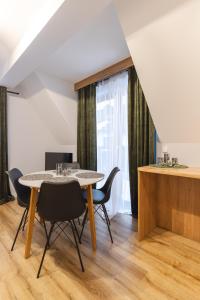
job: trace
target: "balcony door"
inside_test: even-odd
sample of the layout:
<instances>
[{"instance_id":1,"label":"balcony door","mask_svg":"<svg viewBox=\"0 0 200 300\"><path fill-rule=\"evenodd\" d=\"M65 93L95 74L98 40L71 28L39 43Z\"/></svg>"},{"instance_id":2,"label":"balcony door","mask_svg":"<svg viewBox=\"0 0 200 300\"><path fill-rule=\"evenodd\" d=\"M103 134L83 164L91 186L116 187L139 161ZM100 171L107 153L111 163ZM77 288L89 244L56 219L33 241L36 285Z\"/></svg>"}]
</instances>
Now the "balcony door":
<instances>
[{"instance_id":1,"label":"balcony door","mask_svg":"<svg viewBox=\"0 0 200 300\"><path fill-rule=\"evenodd\" d=\"M123 72L97 84L96 93L96 108L97 130L97 169L105 174L106 179L111 170L117 165L120 169L120 173L118 173L114 182L111 195L111 201L108 202L107 207L109 214L111 217L115 215L119 212L124 213L129 213L131 210L130 197L129 174L128 149L128 71Z\"/></svg>"}]
</instances>

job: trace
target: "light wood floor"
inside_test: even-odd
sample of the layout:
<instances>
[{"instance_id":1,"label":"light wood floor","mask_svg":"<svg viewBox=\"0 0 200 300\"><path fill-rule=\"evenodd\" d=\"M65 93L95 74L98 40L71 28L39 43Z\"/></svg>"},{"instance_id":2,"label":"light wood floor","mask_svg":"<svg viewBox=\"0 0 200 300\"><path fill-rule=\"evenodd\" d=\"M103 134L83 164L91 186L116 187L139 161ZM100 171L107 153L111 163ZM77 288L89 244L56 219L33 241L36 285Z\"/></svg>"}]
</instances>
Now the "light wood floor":
<instances>
[{"instance_id":1,"label":"light wood floor","mask_svg":"<svg viewBox=\"0 0 200 300\"><path fill-rule=\"evenodd\" d=\"M147 239L141 242L137 242L137 225L129 215L117 215L112 222L112 230L115 244L111 245L105 225L97 219L97 253L93 254L90 244L89 233L85 231L81 247L86 273L81 273L78 259L71 243L61 237L47 253L40 279L36 279L36 274L41 257L44 241L43 229L37 223L34 232L32 257L24 260L24 233L20 233L15 249L11 254L10 248L22 210L13 201L8 204L0 206L0 300L15 299L46 299L50 300L71 299L79 300L86 299L119 299L123 300L130 299L158 300L171 299L191 300L200 299L200 243L194 242L169 232L158 229Z\"/></svg>"}]
</instances>

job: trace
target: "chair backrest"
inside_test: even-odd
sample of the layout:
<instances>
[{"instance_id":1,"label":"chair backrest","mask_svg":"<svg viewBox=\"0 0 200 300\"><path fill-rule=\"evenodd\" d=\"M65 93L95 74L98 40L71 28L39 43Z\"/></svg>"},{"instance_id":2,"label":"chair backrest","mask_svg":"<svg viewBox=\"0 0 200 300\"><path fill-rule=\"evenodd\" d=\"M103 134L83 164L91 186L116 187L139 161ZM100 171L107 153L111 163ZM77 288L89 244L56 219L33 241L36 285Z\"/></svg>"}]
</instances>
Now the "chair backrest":
<instances>
[{"instance_id":1,"label":"chair backrest","mask_svg":"<svg viewBox=\"0 0 200 300\"><path fill-rule=\"evenodd\" d=\"M26 205L26 206L29 205L30 197L30 188L23 185L18 182L19 178L23 176L22 172L18 169L16 168L10 169L7 173L13 185L17 195L17 200L19 205L23 206Z\"/></svg>"},{"instance_id":2,"label":"chair backrest","mask_svg":"<svg viewBox=\"0 0 200 300\"><path fill-rule=\"evenodd\" d=\"M79 183L74 180L66 183L60 183L44 182L42 183L39 195L38 202L37 206L39 215L48 221L56 222L61 221L67 221L75 219L82 215L85 210L85 204L82 197L82 192Z\"/></svg>"},{"instance_id":3,"label":"chair backrest","mask_svg":"<svg viewBox=\"0 0 200 300\"><path fill-rule=\"evenodd\" d=\"M80 169L80 164L78 162L75 162L71 163L65 163L65 166L68 168L76 169Z\"/></svg>"},{"instance_id":4,"label":"chair backrest","mask_svg":"<svg viewBox=\"0 0 200 300\"><path fill-rule=\"evenodd\" d=\"M111 190L113 181L116 175L120 170L118 167L115 167L111 172L102 188L100 189L105 195L104 201L107 202L110 198Z\"/></svg>"}]
</instances>

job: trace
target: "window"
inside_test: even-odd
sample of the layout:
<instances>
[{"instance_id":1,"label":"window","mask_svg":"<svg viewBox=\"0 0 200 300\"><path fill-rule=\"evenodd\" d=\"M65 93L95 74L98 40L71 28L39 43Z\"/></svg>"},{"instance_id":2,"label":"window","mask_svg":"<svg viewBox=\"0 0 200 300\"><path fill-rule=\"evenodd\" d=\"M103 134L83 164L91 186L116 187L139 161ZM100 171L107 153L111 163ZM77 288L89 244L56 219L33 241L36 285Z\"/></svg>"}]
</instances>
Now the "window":
<instances>
[{"instance_id":1,"label":"window","mask_svg":"<svg viewBox=\"0 0 200 300\"><path fill-rule=\"evenodd\" d=\"M119 212L131 212L130 196L129 175L128 148L128 75L127 70L123 72L99 83L98 83L96 91L96 107L97 129L97 169L105 174L106 179L110 172L117 165L120 169L120 173L118 173L115 179L112 190L111 199L107 205L108 212L112 216Z\"/></svg>"}]
</instances>

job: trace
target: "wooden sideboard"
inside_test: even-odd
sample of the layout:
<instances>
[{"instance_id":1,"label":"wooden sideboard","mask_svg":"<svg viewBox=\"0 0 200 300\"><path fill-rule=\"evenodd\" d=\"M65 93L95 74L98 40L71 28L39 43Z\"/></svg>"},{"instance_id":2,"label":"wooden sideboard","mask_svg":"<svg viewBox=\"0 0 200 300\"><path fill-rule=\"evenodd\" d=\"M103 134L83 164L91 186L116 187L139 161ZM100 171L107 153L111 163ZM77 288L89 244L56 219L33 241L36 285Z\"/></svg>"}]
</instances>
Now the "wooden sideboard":
<instances>
[{"instance_id":1,"label":"wooden sideboard","mask_svg":"<svg viewBox=\"0 0 200 300\"><path fill-rule=\"evenodd\" d=\"M155 168L155 167L146 166L138 168L138 228L138 236L139 240L143 239L156 227L160 227L178 234L193 240L200 241L200 168L172 169Z\"/></svg>"}]
</instances>

